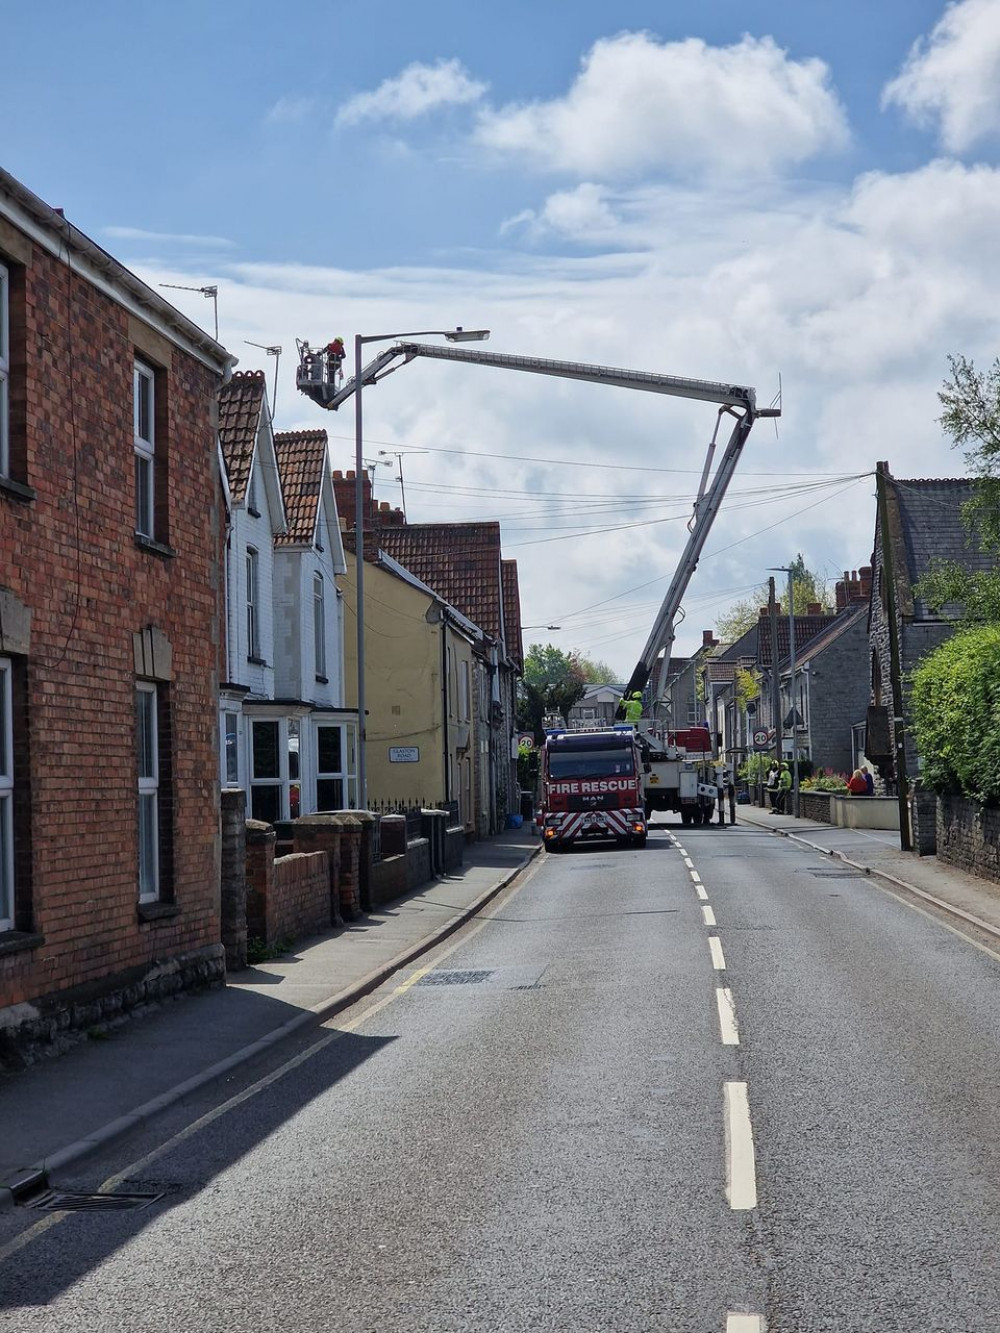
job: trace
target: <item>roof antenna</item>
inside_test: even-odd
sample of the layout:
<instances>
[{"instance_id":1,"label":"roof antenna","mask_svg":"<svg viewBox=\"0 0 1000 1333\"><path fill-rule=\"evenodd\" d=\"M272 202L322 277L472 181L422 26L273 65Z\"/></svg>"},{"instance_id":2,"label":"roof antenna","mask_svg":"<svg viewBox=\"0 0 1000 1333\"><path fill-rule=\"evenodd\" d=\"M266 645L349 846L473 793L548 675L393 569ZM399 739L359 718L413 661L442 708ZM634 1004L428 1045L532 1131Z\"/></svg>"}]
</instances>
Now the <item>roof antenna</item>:
<instances>
[{"instance_id":1,"label":"roof antenna","mask_svg":"<svg viewBox=\"0 0 1000 1333\"><path fill-rule=\"evenodd\" d=\"M217 343L219 336L218 311L218 289L217 285L195 286L187 286L179 284L159 283L159 287L199 292L208 298L213 299L214 315L214 336Z\"/></svg>"},{"instance_id":2,"label":"roof antenna","mask_svg":"<svg viewBox=\"0 0 1000 1333\"><path fill-rule=\"evenodd\" d=\"M271 406L271 415L273 420L276 410L276 396L278 380L278 369L282 347L279 345L272 345L268 346L260 344L244 339L245 344L260 348L258 349L264 350L267 355L275 357L274 387L272 395Z\"/></svg>"}]
</instances>

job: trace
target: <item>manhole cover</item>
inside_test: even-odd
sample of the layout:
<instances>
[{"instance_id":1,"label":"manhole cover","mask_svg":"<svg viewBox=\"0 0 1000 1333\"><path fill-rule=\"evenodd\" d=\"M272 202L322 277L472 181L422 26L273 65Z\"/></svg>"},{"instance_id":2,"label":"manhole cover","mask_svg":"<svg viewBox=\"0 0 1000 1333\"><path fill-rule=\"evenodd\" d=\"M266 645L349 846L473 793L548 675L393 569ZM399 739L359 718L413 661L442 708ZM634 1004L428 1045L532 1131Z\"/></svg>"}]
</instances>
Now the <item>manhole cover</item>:
<instances>
[{"instance_id":1,"label":"manhole cover","mask_svg":"<svg viewBox=\"0 0 1000 1333\"><path fill-rule=\"evenodd\" d=\"M432 971L420 980L419 985L450 985L473 984L481 983L491 978L494 974L494 969L487 970L450 970Z\"/></svg>"},{"instance_id":2,"label":"manhole cover","mask_svg":"<svg viewBox=\"0 0 1000 1333\"><path fill-rule=\"evenodd\" d=\"M164 1197L164 1193L127 1193L117 1194L45 1190L24 1200L23 1206L42 1211L105 1211L135 1209L146 1207Z\"/></svg>"}]
</instances>

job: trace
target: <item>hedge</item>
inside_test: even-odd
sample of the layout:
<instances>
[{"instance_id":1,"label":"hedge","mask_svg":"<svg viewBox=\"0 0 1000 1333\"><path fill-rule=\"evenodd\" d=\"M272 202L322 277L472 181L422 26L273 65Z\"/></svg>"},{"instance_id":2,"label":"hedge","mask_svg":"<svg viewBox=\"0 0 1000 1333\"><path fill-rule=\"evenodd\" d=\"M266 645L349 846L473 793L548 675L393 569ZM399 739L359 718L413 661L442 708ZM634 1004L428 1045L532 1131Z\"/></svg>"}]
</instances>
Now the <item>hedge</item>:
<instances>
[{"instance_id":1,"label":"hedge","mask_svg":"<svg viewBox=\"0 0 1000 1333\"><path fill-rule=\"evenodd\" d=\"M992 625L962 630L922 660L911 674L912 727L922 761L921 778L925 786L938 793L957 793L984 804L1000 804L1000 626Z\"/></svg>"}]
</instances>

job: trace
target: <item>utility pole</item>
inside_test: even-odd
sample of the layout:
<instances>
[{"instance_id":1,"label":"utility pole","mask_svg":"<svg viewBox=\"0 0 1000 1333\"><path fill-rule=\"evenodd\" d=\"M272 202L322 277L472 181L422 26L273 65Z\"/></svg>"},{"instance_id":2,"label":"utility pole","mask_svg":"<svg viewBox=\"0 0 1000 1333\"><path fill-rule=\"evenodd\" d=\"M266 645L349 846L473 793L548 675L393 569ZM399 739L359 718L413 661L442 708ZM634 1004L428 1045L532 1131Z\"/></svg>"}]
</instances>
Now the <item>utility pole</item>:
<instances>
[{"instance_id":1,"label":"utility pole","mask_svg":"<svg viewBox=\"0 0 1000 1333\"><path fill-rule=\"evenodd\" d=\"M782 729L780 713L780 679L778 671L778 642L777 609L775 593L775 580L770 576L768 581L769 593L768 603L771 651L771 707L772 719L775 732L775 758L780 765L782 753Z\"/></svg>"},{"instance_id":2,"label":"utility pole","mask_svg":"<svg viewBox=\"0 0 1000 1333\"><path fill-rule=\"evenodd\" d=\"M890 652L890 676L894 749L894 765L898 799L901 850L912 851L912 845L906 787L905 740L902 698L899 631L897 619L896 591L891 533L889 529L888 498L886 481L887 464L879 462L876 468L876 488L880 530L881 534L883 606L888 624Z\"/></svg>"}]
</instances>

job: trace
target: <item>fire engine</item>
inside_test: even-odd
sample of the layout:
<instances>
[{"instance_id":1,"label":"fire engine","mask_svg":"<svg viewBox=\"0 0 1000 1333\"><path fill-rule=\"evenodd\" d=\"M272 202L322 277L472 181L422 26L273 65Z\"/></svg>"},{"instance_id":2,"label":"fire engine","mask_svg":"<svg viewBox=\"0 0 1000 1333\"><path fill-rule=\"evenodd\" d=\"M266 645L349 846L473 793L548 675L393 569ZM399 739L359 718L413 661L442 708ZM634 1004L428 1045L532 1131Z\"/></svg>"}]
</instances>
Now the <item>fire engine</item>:
<instances>
[{"instance_id":1,"label":"fire engine","mask_svg":"<svg viewBox=\"0 0 1000 1333\"><path fill-rule=\"evenodd\" d=\"M648 836L642 785L642 759L637 736L631 724L597 732L549 732L541 753L542 809L542 836L545 849L560 852L575 843L610 839L621 845L644 847Z\"/></svg>"}]
</instances>

